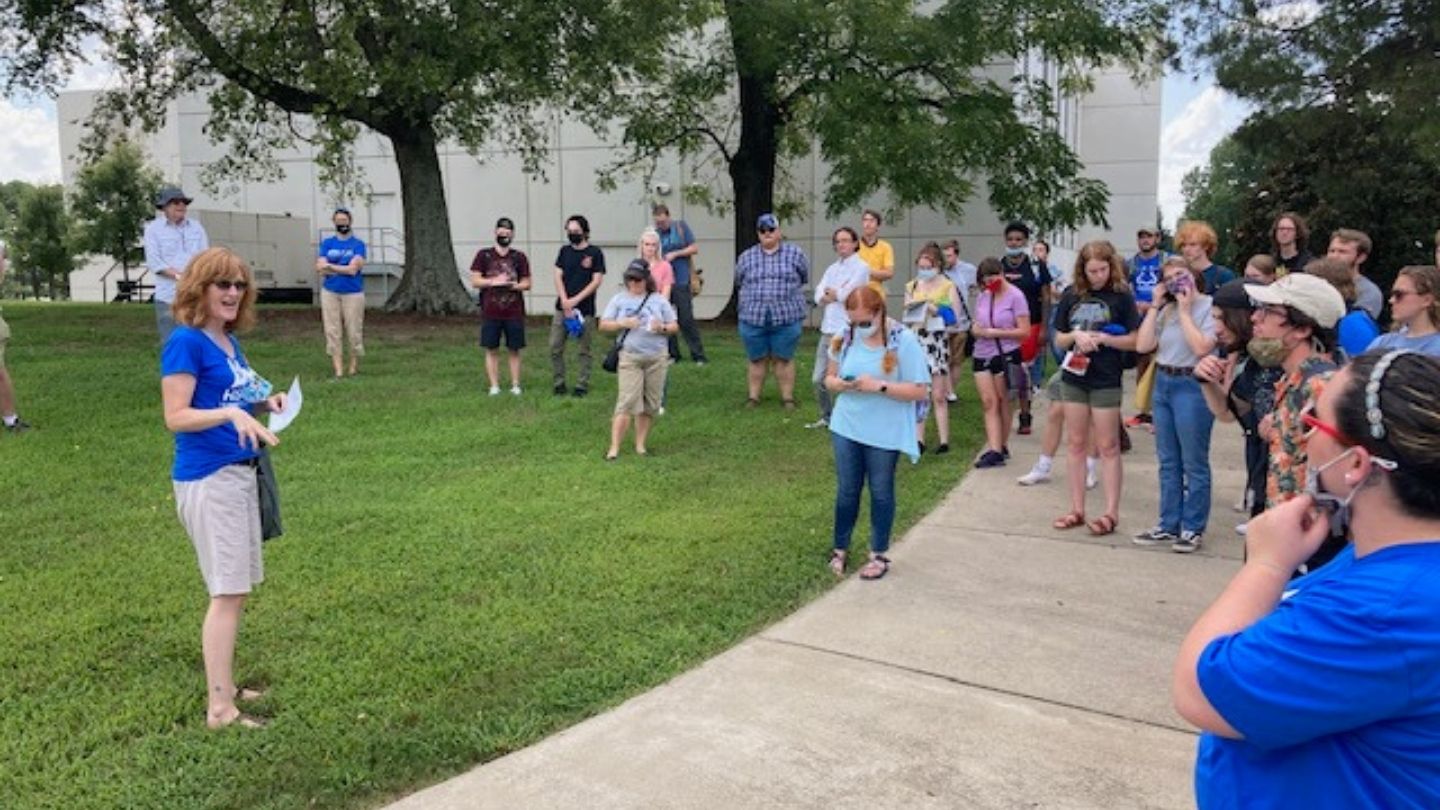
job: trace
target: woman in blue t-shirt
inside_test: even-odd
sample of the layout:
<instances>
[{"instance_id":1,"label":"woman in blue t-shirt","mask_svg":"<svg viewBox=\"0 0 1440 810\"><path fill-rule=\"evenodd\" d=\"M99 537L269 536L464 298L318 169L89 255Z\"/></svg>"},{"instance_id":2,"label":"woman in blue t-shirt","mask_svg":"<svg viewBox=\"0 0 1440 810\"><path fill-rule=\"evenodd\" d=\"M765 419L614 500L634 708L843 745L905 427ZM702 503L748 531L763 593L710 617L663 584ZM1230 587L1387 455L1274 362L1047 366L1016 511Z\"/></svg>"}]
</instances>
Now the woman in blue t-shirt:
<instances>
[{"instance_id":1,"label":"woman in blue t-shirt","mask_svg":"<svg viewBox=\"0 0 1440 810\"><path fill-rule=\"evenodd\" d=\"M832 341L824 384L836 398L829 423L836 464L837 486L833 548L829 565L837 576L843 575L852 532L858 517L861 491L867 480L870 488L871 538L869 560L860 570L861 579L879 579L888 572L890 561L887 554L895 510L894 476L900 453L918 462L919 452L915 426L915 404L928 397L930 376L923 347L914 333L886 317L885 298L871 287L863 286L851 292L844 302L850 326Z\"/></svg>"},{"instance_id":2,"label":"woman in blue t-shirt","mask_svg":"<svg viewBox=\"0 0 1440 810\"><path fill-rule=\"evenodd\" d=\"M259 697L254 691L237 689L233 674L234 644L247 595L263 578L257 465L262 446L279 444L277 437L257 421L251 413L284 410L286 395L270 393L271 385L250 369L232 332L254 325L256 291L251 271L239 256L224 248L211 248L193 257L180 279L172 311L177 326L162 349L161 368L165 425L176 436L172 477L178 514L194 546L202 576L211 598L202 628L202 647L207 683L207 725L212 729L234 724L255 727L261 722L239 710L235 700Z\"/></svg>"},{"instance_id":3,"label":"woman in blue t-shirt","mask_svg":"<svg viewBox=\"0 0 1440 810\"><path fill-rule=\"evenodd\" d=\"M365 304L362 270L367 257L366 244L351 233L351 215L347 209L338 207L331 218L337 235L324 239L319 246L316 270L323 278L321 294L322 316L327 352L332 362L334 379L342 379L343 360L342 333L351 350L347 373L351 376L358 374L359 357L363 355L363 323Z\"/></svg>"},{"instance_id":4,"label":"woman in blue t-shirt","mask_svg":"<svg viewBox=\"0 0 1440 810\"><path fill-rule=\"evenodd\" d=\"M1377 337L1367 350L1406 348L1433 356L1440 356L1440 290L1440 270L1435 267L1413 265L1401 268L1392 287L1389 299L1394 331Z\"/></svg>"},{"instance_id":5,"label":"woman in blue t-shirt","mask_svg":"<svg viewBox=\"0 0 1440 810\"><path fill-rule=\"evenodd\" d=\"M1194 774L1199 808L1440 808L1440 600L1440 489L1434 486L1440 468L1440 359L1401 350L1367 353L1336 373L1326 385L1313 413L1304 414L1309 470L1305 493L1254 518L1249 524L1245 565L1184 639L1173 673L1172 692L1178 713L1203 731ZM1290 575L1320 547L1338 521L1354 542L1326 565L1297 580Z\"/></svg>"}]
</instances>

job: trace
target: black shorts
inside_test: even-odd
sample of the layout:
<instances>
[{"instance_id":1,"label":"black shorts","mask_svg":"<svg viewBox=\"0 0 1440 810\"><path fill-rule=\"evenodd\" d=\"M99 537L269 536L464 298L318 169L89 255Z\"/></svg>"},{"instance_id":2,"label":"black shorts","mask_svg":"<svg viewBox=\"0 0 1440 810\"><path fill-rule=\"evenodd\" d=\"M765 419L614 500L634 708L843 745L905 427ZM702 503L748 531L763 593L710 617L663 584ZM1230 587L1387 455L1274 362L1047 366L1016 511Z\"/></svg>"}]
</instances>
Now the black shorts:
<instances>
[{"instance_id":1,"label":"black shorts","mask_svg":"<svg viewBox=\"0 0 1440 810\"><path fill-rule=\"evenodd\" d=\"M525 324L524 319L490 319L482 320L480 331L480 345L486 349L498 349L500 345L501 335L504 335L506 345L509 350L516 351L524 348L526 343L525 334Z\"/></svg>"},{"instance_id":2,"label":"black shorts","mask_svg":"<svg viewBox=\"0 0 1440 810\"><path fill-rule=\"evenodd\" d=\"M995 375L1006 375L1006 363L1021 364L1022 359L1018 349L1005 354L984 359L973 357L973 373L987 373Z\"/></svg>"}]
</instances>

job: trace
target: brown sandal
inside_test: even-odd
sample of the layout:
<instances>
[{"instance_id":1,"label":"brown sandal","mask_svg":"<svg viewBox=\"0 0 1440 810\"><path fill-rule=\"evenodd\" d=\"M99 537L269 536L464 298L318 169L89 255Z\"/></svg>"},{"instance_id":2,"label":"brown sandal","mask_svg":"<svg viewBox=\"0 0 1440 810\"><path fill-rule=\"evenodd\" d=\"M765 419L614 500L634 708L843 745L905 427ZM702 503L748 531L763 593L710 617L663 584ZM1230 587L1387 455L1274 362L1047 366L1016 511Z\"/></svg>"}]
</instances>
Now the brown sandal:
<instances>
[{"instance_id":1,"label":"brown sandal","mask_svg":"<svg viewBox=\"0 0 1440 810\"><path fill-rule=\"evenodd\" d=\"M1091 535L1096 536L1102 536L1109 535L1114 533L1118 524L1118 518L1107 513L1087 523L1087 527Z\"/></svg>"},{"instance_id":2,"label":"brown sandal","mask_svg":"<svg viewBox=\"0 0 1440 810\"><path fill-rule=\"evenodd\" d=\"M834 549L831 553L828 565L831 571L838 577L843 577L845 572L847 552L839 549Z\"/></svg>"},{"instance_id":3,"label":"brown sandal","mask_svg":"<svg viewBox=\"0 0 1440 810\"><path fill-rule=\"evenodd\" d=\"M871 556L867 563L861 569L859 575L862 580L878 580L884 577L888 572L890 565L890 559L884 555L875 554Z\"/></svg>"},{"instance_id":4,"label":"brown sandal","mask_svg":"<svg viewBox=\"0 0 1440 810\"><path fill-rule=\"evenodd\" d=\"M1072 511L1056 519L1052 523L1052 527L1056 529L1065 530L1072 529L1085 524L1085 516L1083 512L1077 511Z\"/></svg>"}]
</instances>

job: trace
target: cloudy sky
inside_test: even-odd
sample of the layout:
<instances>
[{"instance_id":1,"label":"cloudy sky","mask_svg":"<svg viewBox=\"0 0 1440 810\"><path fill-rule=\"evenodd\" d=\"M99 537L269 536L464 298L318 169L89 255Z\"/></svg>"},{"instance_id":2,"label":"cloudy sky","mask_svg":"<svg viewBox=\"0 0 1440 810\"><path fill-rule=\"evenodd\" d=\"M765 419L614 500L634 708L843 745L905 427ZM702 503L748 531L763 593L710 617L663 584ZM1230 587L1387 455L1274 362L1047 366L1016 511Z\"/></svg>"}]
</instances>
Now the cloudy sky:
<instances>
[{"instance_id":1,"label":"cloudy sky","mask_svg":"<svg viewBox=\"0 0 1440 810\"><path fill-rule=\"evenodd\" d=\"M1207 81L1194 82L1182 76L1170 76L1165 80L1162 122L1159 201L1167 222L1172 222L1181 212L1180 181L1187 170L1205 161L1212 147L1243 120L1247 113L1245 106ZM0 132L7 133L0 141L0 181L59 182L61 175L58 130L53 102L46 99L0 98ZM72 89L102 87L107 77L103 69L90 66L79 72L71 84Z\"/></svg>"}]
</instances>

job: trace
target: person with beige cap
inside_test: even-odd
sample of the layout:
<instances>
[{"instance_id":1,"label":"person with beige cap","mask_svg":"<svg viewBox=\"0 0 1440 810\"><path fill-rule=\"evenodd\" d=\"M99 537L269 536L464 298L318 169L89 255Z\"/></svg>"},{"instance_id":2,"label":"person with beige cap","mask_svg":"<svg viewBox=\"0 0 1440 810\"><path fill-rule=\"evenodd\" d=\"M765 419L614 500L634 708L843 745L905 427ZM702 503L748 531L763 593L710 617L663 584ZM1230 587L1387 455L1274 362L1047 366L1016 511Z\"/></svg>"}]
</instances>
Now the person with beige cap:
<instances>
[{"instance_id":1,"label":"person with beige cap","mask_svg":"<svg viewBox=\"0 0 1440 810\"><path fill-rule=\"evenodd\" d=\"M1289 274L1270 285L1245 284L1245 291L1256 306L1251 318L1255 332L1248 346L1248 355L1263 367L1282 367L1284 374L1276 387L1275 410L1260 423L1260 435L1269 445L1269 464L1266 486L1266 509L1292 499L1304 491L1307 470L1306 435L1308 431L1301 416L1312 412L1328 378L1338 368L1331 358L1336 344L1336 325L1347 309L1339 292L1326 280L1304 273ZM1344 537L1328 539L1306 563L1303 570L1312 571L1330 560L1344 546Z\"/></svg>"}]
</instances>

